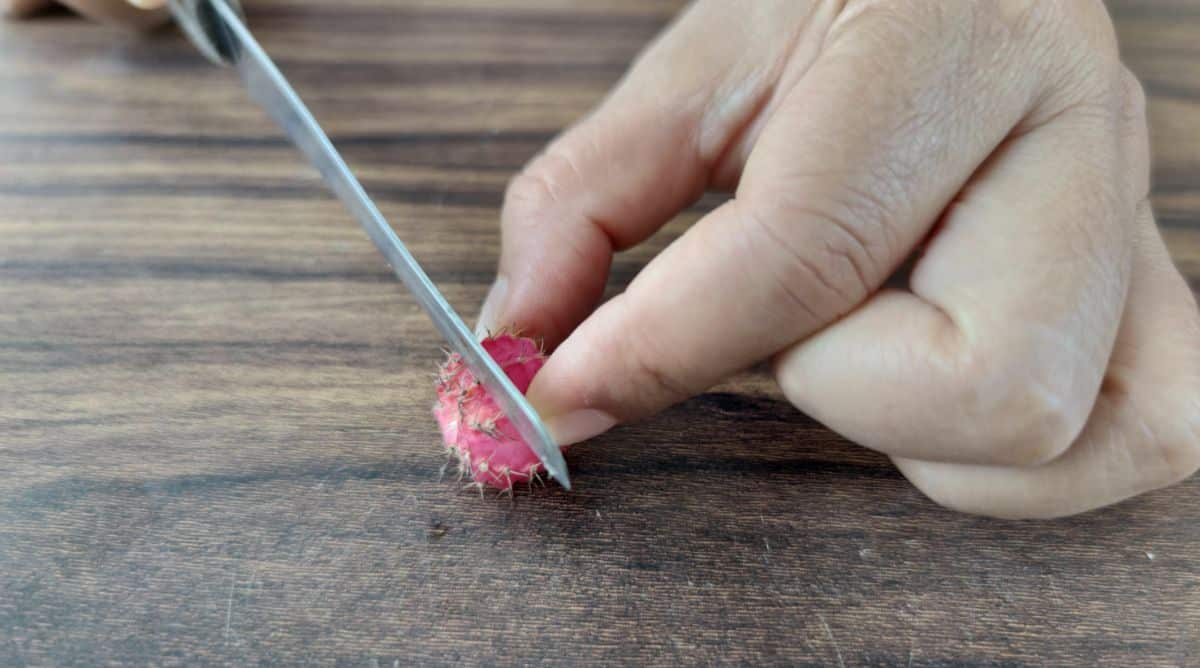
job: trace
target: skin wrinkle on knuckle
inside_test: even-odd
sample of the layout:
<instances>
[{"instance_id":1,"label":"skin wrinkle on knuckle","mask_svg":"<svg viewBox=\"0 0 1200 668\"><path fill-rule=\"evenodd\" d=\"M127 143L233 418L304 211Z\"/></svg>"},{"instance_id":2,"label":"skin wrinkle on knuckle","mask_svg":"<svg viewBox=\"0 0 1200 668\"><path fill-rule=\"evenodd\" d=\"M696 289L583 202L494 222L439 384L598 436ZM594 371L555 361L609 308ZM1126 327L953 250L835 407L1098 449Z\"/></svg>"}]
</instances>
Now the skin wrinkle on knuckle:
<instances>
[{"instance_id":1,"label":"skin wrinkle on knuckle","mask_svg":"<svg viewBox=\"0 0 1200 668\"><path fill-rule=\"evenodd\" d=\"M1068 109L1087 104L1104 90L1106 74L1116 62L1115 37L1109 38L1111 25L1101 6L1098 17L1095 8L1075 5L1094 5L1093 0L1082 2L1044 2L1036 0L1006 0L999 2L981 0L976 4L981 25L976 31L986 33L993 52L1007 54L1008 65L1005 70L1034 84L1029 93L1028 118L1019 125L1016 136L1048 122ZM1020 65L1014 70L1013 63Z\"/></svg>"},{"instance_id":2,"label":"skin wrinkle on knuckle","mask_svg":"<svg viewBox=\"0 0 1200 668\"><path fill-rule=\"evenodd\" d=\"M746 233L750 240L747 245L750 257L776 257L775 261L758 264L774 266L774 283L782 298L804 312L818 326L850 310L869 294L872 285L867 281L870 250L861 243L859 233L848 233L849 224L813 210L790 206L769 205L765 211L751 204L743 209ZM780 226L785 220L787 225L804 227L815 243L806 243L802 249L792 231ZM817 299L813 299L812 290L815 286L819 288Z\"/></svg>"},{"instance_id":3,"label":"skin wrinkle on knuckle","mask_svg":"<svg viewBox=\"0 0 1200 668\"><path fill-rule=\"evenodd\" d=\"M1052 59L1047 61L1057 66L1047 72L1047 81L1043 89L1042 115L1051 117L1068 112L1079 114L1093 114L1100 118L1109 119L1120 110L1117 84L1122 66L1114 29L1102 7L1098 12L1083 7L1059 12L1057 19L1045 32L1050 33Z\"/></svg>"},{"instance_id":4,"label":"skin wrinkle on knuckle","mask_svg":"<svg viewBox=\"0 0 1200 668\"><path fill-rule=\"evenodd\" d=\"M1122 427L1111 435L1109 464L1105 471L1109 487L1123 489L1122 498L1175 484L1192 476L1200 467L1200 396L1193 397L1189 408L1182 388L1167 389L1157 386L1141 386L1121 395L1117 400L1124 403Z\"/></svg>"},{"instance_id":5,"label":"skin wrinkle on knuckle","mask_svg":"<svg viewBox=\"0 0 1200 668\"><path fill-rule=\"evenodd\" d=\"M1052 29L1057 17L1058 7L1053 3L1047 3L1042 0L974 0L973 4L977 10L983 10L989 19L997 21L1006 28L1015 41L1025 42L1035 38L1045 29Z\"/></svg>"},{"instance_id":6,"label":"skin wrinkle on knuckle","mask_svg":"<svg viewBox=\"0 0 1200 668\"><path fill-rule=\"evenodd\" d=\"M798 290L793 284L793 277L792 272L781 272L777 270L772 272L774 292L778 292L779 298L769 300L772 304L778 301L783 301L798 309L813 323L821 323L824 319L822 310L812 303L812 297ZM814 272L810 266L807 271L816 284L828 294L837 294L837 290L824 276L822 272ZM754 248L758 245L752 240L754 235L748 231L742 237L750 239L745 245L749 250ZM804 258L796 256L793 251L786 251L792 254L791 260L800 262L807 267L808 261ZM751 215L746 218L760 228L762 223L757 222L757 217ZM758 254L751 250L744 253L747 258L753 258ZM771 232L765 231L761 233L771 239Z\"/></svg>"},{"instance_id":7,"label":"skin wrinkle on knuckle","mask_svg":"<svg viewBox=\"0 0 1200 668\"><path fill-rule=\"evenodd\" d=\"M831 221L846 220L860 221L870 229L866 232L858 232L853 225L846 224L842 226L846 233L852 235L863 249L866 256L871 262L870 280L865 282L873 285L883 273L890 273L892 267L883 265L879 258L899 257L904 245L897 223L908 217L917 196L914 190L915 186L906 185L906 174L916 173L914 164L911 172L906 163L920 161L915 157L909 160L898 157L882 162L876 170L877 174L868 177L866 186L861 186L852 178L843 183L841 205L848 213L844 216L828 216Z\"/></svg>"},{"instance_id":8,"label":"skin wrinkle on knuckle","mask_svg":"<svg viewBox=\"0 0 1200 668\"><path fill-rule=\"evenodd\" d=\"M560 194L563 178L573 178L576 173L573 166L559 155L556 149L552 147L531 161L510 183L506 192L505 201L506 208L515 204L535 211L552 209L564 203Z\"/></svg>"},{"instance_id":9,"label":"skin wrinkle on knuckle","mask_svg":"<svg viewBox=\"0 0 1200 668\"><path fill-rule=\"evenodd\" d=\"M1055 52L1062 47L1055 28L1057 13L1055 8L1040 0L1019 0L1004 2L989 0L974 0L966 37L965 57L959 59L958 65L967 70L959 75L967 83L961 88L966 91L988 90L1021 101L1016 105L1026 113L1037 107L1048 88L1046 84L1051 69L1057 67L1061 57ZM968 97L962 104L969 104L973 101Z\"/></svg>"},{"instance_id":10,"label":"skin wrinkle on knuckle","mask_svg":"<svg viewBox=\"0 0 1200 668\"><path fill-rule=\"evenodd\" d=\"M854 271L857 280L849 299L860 299L876 288L881 272L881 261L875 258L890 256L887 249L890 226L883 218L885 203L865 190L857 195L858 206L847 207L849 215L825 215L816 217L834 233L846 237L841 244L822 234L822 245L831 257L842 258ZM874 232L861 232L852 221L872 221ZM875 242L876 237L882 241Z\"/></svg>"},{"instance_id":11,"label":"skin wrinkle on knuckle","mask_svg":"<svg viewBox=\"0 0 1200 668\"><path fill-rule=\"evenodd\" d=\"M692 393L686 379L682 378L682 371L689 367L654 335L658 332L647 328L630 328L628 339L622 346L621 360L625 371L620 375L622 389L609 388L607 393L610 398L615 396L624 397L623 403L632 403L638 406L659 406L688 396ZM628 313L632 300L627 297L635 296L632 292L615 301L615 306L627 312L617 315L617 320L623 322L642 322L646 320ZM617 415L625 420L638 418L642 415ZM633 383L626 379L636 379ZM629 396L632 388L633 396Z\"/></svg>"},{"instance_id":12,"label":"skin wrinkle on knuckle","mask_svg":"<svg viewBox=\"0 0 1200 668\"><path fill-rule=\"evenodd\" d=\"M839 291L847 301L856 302L875 289L892 267L887 266L885 258L895 257L903 244L895 224L896 220L903 218L914 195L904 183L905 168L886 158L865 178L849 174L814 174L790 177L790 186L766 188L767 192L817 192L823 189L821 183L832 177L838 181L838 196L828 205L794 201L778 197L771 198L772 204L757 215L757 221L764 227L771 219L826 232L815 234L821 247L829 256L842 261L853 270L857 281L848 288L843 287ZM787 243L787 230L778 230L773 236L796 255L800 253L794 243Z\"/></svg>"},{"instance_id":13,"label":"skin wrinkle on knuckle","mask_svg":"<svg viewBox=\"0 0 1200 668\"><path fill-rule=\"evenodd\" d=\"M553 206L555 202L551 189L540 174L527 167L513 177L507 185L504 196L502 209L505 215L505 222L525 226L540 223L539 217L533 214L547 210Z\"/></svg>"},{"instance_id":14,"label":"skin wrinkle on knuckle","mask_svg":"<svg viewBox=\"0 0 1200 668\"><path fill-rule=\"evenodd\" d=\"M828 43L832 45L851 35L867 38L883 45L893 44L898 36L915 41L938 38L942 15L946 9L942 3L925 0L850 0L844 7L829 32ZM961 9L965 3L950 3L951 9Z\"/></svg>"}]
</instances>

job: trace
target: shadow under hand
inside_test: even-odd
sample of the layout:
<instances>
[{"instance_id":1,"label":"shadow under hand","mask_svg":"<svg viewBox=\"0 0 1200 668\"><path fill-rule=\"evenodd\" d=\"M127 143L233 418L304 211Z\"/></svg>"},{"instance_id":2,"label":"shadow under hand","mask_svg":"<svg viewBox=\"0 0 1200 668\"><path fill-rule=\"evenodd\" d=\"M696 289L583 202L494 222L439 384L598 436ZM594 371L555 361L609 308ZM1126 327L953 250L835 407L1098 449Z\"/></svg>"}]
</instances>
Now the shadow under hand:
<instances>
[{"instance_id":1,"label":"shadow under hand","mask_svg":"<svg viewBox=\"0 0 1200 668\"><path fill-rule=\"evenodd\" d=\"M679 483L685 478L711 483L752 475L773 483L836 473L840 475L875 479L900 477L884 456L851 443L779 399L721 392L701 395L683 403L646 422L614 430L610 434L572 449L572 462L583 478L626 484Z\"/></svg>"}]
</instances>

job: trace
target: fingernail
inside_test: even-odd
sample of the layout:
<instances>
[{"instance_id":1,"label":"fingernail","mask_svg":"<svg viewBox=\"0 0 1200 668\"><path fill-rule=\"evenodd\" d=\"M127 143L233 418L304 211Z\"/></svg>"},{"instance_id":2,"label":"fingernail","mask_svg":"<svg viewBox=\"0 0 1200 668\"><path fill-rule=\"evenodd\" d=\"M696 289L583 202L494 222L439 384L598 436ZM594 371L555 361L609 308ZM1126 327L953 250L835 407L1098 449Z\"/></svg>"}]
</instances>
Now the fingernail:
<instances>
[{"instance_id":1,"label":"fingernail","mask_svg":"<svg viewBox=\"0 0 1200 668\"><path fill-rule=\"evenodd\" d=\"M158 9L165 5L165 0L128 0L129 3L141 9L148 10Z\"/></svg>"},{"instance_id":2,"label":"fingernail","mask_svg":"<svg viewBox=\"0 0 1200 668\"><path fill-rule=\"evenodd\" d=\"M482 338L499 329L499 325L495 321L501 312L508 294L508 278L500 273L491 287L481 308L476 327L475 332L477 338Z\"/></svg>"},{"instance_id":3,"label":"fingernail","mask_svg":"<svg viewBox=\"0 0 1200 668\"><path fill-rule=\"evenodd\" d=\"M590 409L585 409L546 419L546 426L554 440L561 446L569 445L590 439L609 430L617 424L617 420L612 416L602 411Z\"/></svg>"}]
</instances>

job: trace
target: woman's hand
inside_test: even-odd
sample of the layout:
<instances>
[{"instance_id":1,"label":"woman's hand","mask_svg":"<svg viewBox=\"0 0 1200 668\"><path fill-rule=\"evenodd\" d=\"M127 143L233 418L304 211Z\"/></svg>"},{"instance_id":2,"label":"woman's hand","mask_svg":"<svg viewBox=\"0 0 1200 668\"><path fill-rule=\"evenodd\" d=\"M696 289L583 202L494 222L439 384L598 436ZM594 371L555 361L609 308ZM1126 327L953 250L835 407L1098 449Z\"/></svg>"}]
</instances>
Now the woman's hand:
<instances>
[{"instance_id":1,"label":"woman's hand","mask_svg":"<svg viewBox=\"0 0 1200 668\"><path fill-rule=\"evenodd\" d=\"M936 502L963 511L1007 517L1048 517L1080 512L1181 480L1200 467L1200 321L1192 294L1169 257L1148 205L1149 155L1142 88L1119 60L1113 28L1100 1L938 0L700 0L654 43L598 109L550 145L511 184L505 200L500 274L481 315L482 327L514 324L558 346L528 395L562 442L573 442L663 409L767 357L784 392L796 406L858 443L890 455L905 476ZM642 271L625 292L598 308L613 252L638 244L708 188L731 190L735 197L698 222ZM907 289L883 289L883 283L917 252Z\"/></svg>"},{"instance_id":2,"label":"woman's hand","mask_svg":"<svg viewBox=\"0 0 1200 668\"><path fill-rule=\"evenodd\" d=\"M167 20L166 0L0 0L0 14L17 17L28 16L43 10L57 3L68 6L80 14L101 22L117 24L140 29L156 27Z\"/></svg>"}]
</instances>

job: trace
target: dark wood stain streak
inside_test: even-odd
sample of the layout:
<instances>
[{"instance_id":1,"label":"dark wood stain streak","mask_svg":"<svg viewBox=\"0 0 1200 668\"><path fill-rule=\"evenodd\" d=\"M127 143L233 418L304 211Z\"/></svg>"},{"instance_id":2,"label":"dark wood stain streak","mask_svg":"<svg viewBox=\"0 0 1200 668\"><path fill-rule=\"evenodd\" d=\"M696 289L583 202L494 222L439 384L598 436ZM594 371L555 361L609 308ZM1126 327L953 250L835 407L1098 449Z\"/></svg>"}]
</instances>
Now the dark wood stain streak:
<instances>
[{"instance_id":1,"label":"dark wood stain streak","mask_svg":"<svg viewBox=\"0 0 1200 668\"><path fill-rule=\"evenodd\" d=\"M377 84L383 81L389 86L424 85L445 85L449 82L487 86L500 86L517 83L560 82L565 85L612 82L623 72L623 68L602 64L563 62L519 65L484 63L425 63L409 66L398 66L393 63L375 63L367 62L339 63L296 61L281 59L277 64L282 71L299 85L306 81L321 82L336 78L340 85Z\"/></svg>"},{"instance_id":2,"label":"dark wood stain streak","mask_svg":"<svg viewBox=\"0 0 1200 668\"><path fill-rule=\"evenodd\" d=\"M0 194L25 197L39 197L49 199L155 196L160 197L185 197L189 198L210 196L251 200L274 199L288 200L305 199L329 199L331 195L325 186L315 179L308 184L268 183L257 184L234 181L221 181L182 183L177 181L160 183L134 182L106 183L52 181L33 184L0 184ZM363 179L363 185L375 200L386 202L495 209L502 202L502 194L499 190L487 191L455 190L451 183L436 188L400 187Z\"/></svg>"},{"instance_id":3,"label":"dark wood stain streak","mask_svg":"<svg viewBox=\"0 0 1200 668\"><path fill-rule=\"evenodd\" d=\"M135 262L101 262L84 259L72 259L65 261L0 261L0 280L10 283L36 283L49 284L88 281L126 281L131 279L188 282L207 281L220 283L235 280L251 280L267 284L297 284L328 282L347 284L381 284L402 289L381 260L372 269L344 268L315 271L299 271L289 268L256 267L239 264L210 263L200 264L184 260L139 260ZM437 284L452 285L488 286L495 277L494 262L489 259L480 267L461 267L450 270L431 270L427 272ZM610 274L614 283L626 285L640 269L639 265L615 264ZM364 236L361 244L368 245Z\"/></svg>"},{"instance_id":4,"label":"dark wood stain streak","mask_svg":"<svg viewBox=\"0 0 1200 668\"><path fill-rule=\"evenodd\" d=\"M554 81L567 85L610 82L624 72L622 67L600 63L560 61L552 63L492 63L433 62L408 64L389 62L358 61L347 63L316 61L293 57L276 58L277 67L299 88L310 82L315 85L334 79L340 86L385 83L391 87L463 84L470 83L481 86L502 86L506 84ZM148 52L133 60L132 64L152 66L158 74L208 74L213 66L188 49L175 52Z\"/></svg>"},{"instance_id":5,"label":"dark wood stain streak","mask_svg":"<svg viewBox=\"0 0 1200 668\"><path fill-rule=\"evenodd\" d=\"M1200 480L1059 522L1000 522L945 512L913 490L883 456L848 443L787 404L762 366L641 424L630 425L567 451L578 489L536 488L502 500L462 490L439 449L430 411L432 373L443 354L434 330L323 186L232 82L170 31L137 38L58 15L25 24L0 23L0 155L0 665L184 664L485 665L1200 665ZM530 0L387 1L253 0L251 22L448 298L470 318L493 277L499 238L495 224L507 177L596 102L683 2L646 0L547 3ZM1191 0L1125 0L1110 3L1130 66L1147 82L1155 141L1155 203L1159 221L1193 290L1200 292L1200 167L1196 147L1200 10ZM647 243L618 257L609 285L617 292L659 251L728 196L710 193Z\"/></svg>"},{"instance_id":6,"label":"dark wood stain streak","mask_svg":"<svg viewBox=\"0 0 1200 668\"><path fill-rule=\"evenodd\" d=\"M0 277L5 281L52 282L86 280L122 280L135 279L165 281L211 281L252 280L267 283L303 283L328 281L396 285L396 280L381 261L372 268L346 268L315 271L297 271L291 268L256 267L215 263L200 264L181 260L140 261L127 263L117 263L79 259L58 262L40 261L33 262L13 261L0 261ZM488 262L487 269L429 272L432 279L444 283L456 282L474 285L488 285L494 278L494 263Z\"/></svg>"},{"instance_id":7,"label":"dark wood stain streak","mask_svg":"<svg viewBox=\"0 0 1200 668\"><path fill-rule=\"evenodd\" d=\"M394 283L394 277L381 267L378 271L359 270L296 271L291 268L250 267L243 265L199 264L174 260L163 260L158 262L116 263L73 259L59 262L36 262L6 261L0 264L0 275L6 281L26 281L125 280L133 278L159 280L251 280L275 283L282 282L342 281L374 283ZM477 282L485 282L491 279L479 274ZM461 273L454 276L461 280Z\"/></svg>"},{"instance_id":8,"label":"dark wood stain streak","mask_svg":"<svg viewBox=\"0 0 1200 668\"><path fill-rule=\"evenodd\" d=\"M336 6L292 5L288 3L275 3L267 5L250 5L247 10L248 21L268 25L299 23L305 25L323 23L349 33L404 30L415 24L429 29L440 28L455 32L472 31L493 35L515 29L534 34L560 32L594 38L604 31L624 36L634 33L654 34L667 23L666 16L659 11L628 12L610 8L583 13L575 9L548 11L535 7L492 9L484 7L457 8L409 7L387 5L355 7L353 12L347 12Z\"/></svg>"},{"instance_id":9,"label":"dark wood stain streak","mask_svg":"<svg viewBox=\"0 0 1200 668\"><path fill-rule=\"evenodd\" d=\"M384 480L399 482L409 478L429 479L438 475L435 467L418 468L410 467L399 468L391 465L367 466L352 466L331 464L317 467L280 466L263 472L171 476L159 479L150 484L140 479L96 479L76 477L62 478L49 484L32 486L23 495L6 501L6 506L11 509L28 508L41 511L63 509L75 504L85 503L90 496L115 495L126 497L159 497L184 496L194 491L209 491L241 486L251 486L276 481L325 481L333 483L344 483L351 480Z\"/></svg>"},{"instance_id":10,"label":"dark wood stain streak","mask_svg":"<svg viewBox=\"0 0 1200 668\"><path fill-rule=\"evenodd\" d=\"M37 146L64 144L72 146L142 146L157 147L164 146L194 148L210 150L219 148L240 149L276 148L293 150L291 143L284 136L240 135L173 135L135 132L98 134L68 132L51 134L44 133L26 134L19 133L0 134L0 144L31 144ZM529 146L539 147L557 135L557 130L514 132L412 132L333 134L329 137L338 147L394 147L425 146L444 147L448 145L471 147L479 144Z\"/></svg>"}]
</instances>

